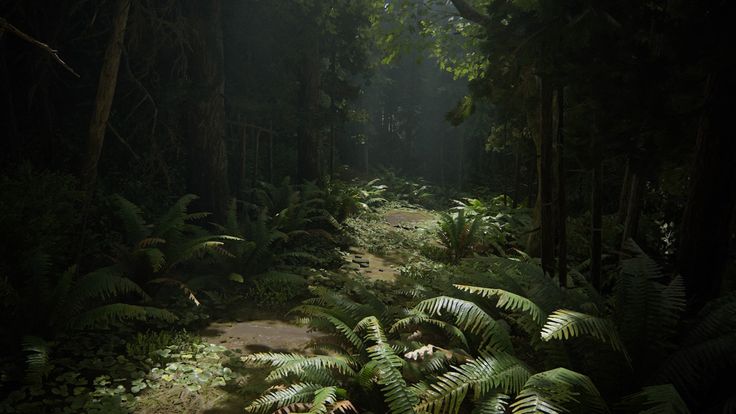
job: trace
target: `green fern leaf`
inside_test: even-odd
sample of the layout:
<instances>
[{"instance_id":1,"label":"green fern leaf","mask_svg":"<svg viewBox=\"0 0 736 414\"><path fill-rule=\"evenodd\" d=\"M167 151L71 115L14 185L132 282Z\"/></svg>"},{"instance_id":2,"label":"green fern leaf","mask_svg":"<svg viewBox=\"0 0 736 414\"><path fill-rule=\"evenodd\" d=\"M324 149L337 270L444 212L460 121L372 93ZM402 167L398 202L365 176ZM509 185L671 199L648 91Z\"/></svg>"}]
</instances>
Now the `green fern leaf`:
<instances>
[{"instance_id":1,"label":"green fern leaf","mask_svg":"<svg viewBox=\"0 0 736 414\"><path fill-rule=\"evenodd\" d=\"M583 406L587 413L609 413L608 409L600 394L590 378L584 375L564 368L558 368L538 373L530 377L517 397L515 402L510 406L513 414L535 414L540 412L550 414L561 414L569 411L568 406Z\"/></svg>"},{"instance_id":2,"label":"green fern leaf","mask_svg":"<svg viewBox=\"0 0 736 414\"><path fill-rule=\"evenodd\" d=\"M446 296L441 296L425 300L416 305L414 310L425 313L431 316L440 315L445 312L454 317L456 325L461 329L466 330L473 334L479 335L482 339L481 348L486 347L501 352L509 353L513 351L509 335L507 331L475 303L459 299Z\"/></svg>"},{"instance_id":3,"label":"green fern leaf","mask_svg":"<svg viewBox=\"0 0 736 414\"><path fill-rule=\"evenodd\" d=\"M178 318L169 311L160 308L140 306L118 303L100 306L87 311L74 318L69 321L69 325L74 328L80 329L95 328L105 328L116 322L129 321L139 321L152 319L167 322L173 322Z\"/></svg>"},{"instance_id":4,"label":"green fern leaf","mask_svg":"<svg viewBox=\"0 0 736 414\"><path fill-rule=\"evenodd\" d=\"M505 414L509 403L510 397L507 395L499 393L494 393L484 398L476 404L472 414Z\"/></svg>"},{"instance_id":5,"label":"green fern leaf","mask_svg":"<svg viewBox=\"0 0 736 414\"><path fill-rule=\"evenodd\" d=\"M308 414L326 414L330 406L337 401L337 387L324 387L316 392L313 400L311 409L308 412Z\"/></svg>"},{"instance_id":6,"label":"green fern leaf","mask_svg":"<svg viewBox=\"0 0 736 414\"><path fill-rule=\"evenodd\" d=\"M284 407L295 403L311 401L316 393L324 387L318 384L302 383L296 383L285 388L272 391L267 394L260 397L251 403L245 410L252 413L261 414L271 413L277 407Z\"/></svg>"},{"instance_id":7,"label":"green fern leaf","mask_svg":"<svg viewBox=\"0 0 736 414\"><path fill-rule=\"evenodd\" d=\"M547 315L542 309L530 300L524 297L505 290L454 284L453 286L460 290L470 293L479 295L485 298L498 297L496 307L510 311L520 311L528 314L541 326Z\"/></svg>"},{"instance_id":8,"label":"green fern leaf","mask_svg":"<svg viewBox=\"0 0 736 414\"><path fill-rule=\"evenodd\" d=\"M546 341L553 339L563 340L584 335L589 335L605 343L608 343L614 350L621 351L628 359L628 355L623 344L620 339L613 323L607 319L569 310L562 309L556 311L549 316L541 332L541 338Z\"/></svg>"},{"instance_id":9,"label":"green fern leaf","mask_svg":"<svg viewBox=\"0 0 736 414\"><path fill-rule=\"evenodd\" d=\"M634 409L641 414L689 414L690 412L686 404L682 399L680 395L672 384L664 384L645 387L639 392L626 397L622 399L621 406Z\"/></svg>"}]
</instances>

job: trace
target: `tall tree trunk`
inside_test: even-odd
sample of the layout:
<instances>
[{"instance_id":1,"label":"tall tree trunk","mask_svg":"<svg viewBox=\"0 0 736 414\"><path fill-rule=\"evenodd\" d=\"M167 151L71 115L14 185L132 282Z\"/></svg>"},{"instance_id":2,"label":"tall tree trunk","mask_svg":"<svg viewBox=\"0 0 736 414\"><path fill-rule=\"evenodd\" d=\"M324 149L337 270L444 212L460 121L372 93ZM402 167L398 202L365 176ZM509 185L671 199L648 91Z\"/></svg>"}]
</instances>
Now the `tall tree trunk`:
<instances>
[{"instance_id":1,"label":"tall tree trunk","mask_svg":"<svg viewBox=\"0 0 736 414\"><path fill-rule=\"evenodd\" d=\"M521 141L523 136L517 139L514 151L514 178L513 191L512 208L517 208L519 203L521 188Z\"/></svg>"},{"instance_id":2,"label":"tall tree trunk","mask_svg":"<svg viewBox=\"0 0 736 414\"><path fill-rule=\"evenodd\" d=\"M597 141L597 138L593 137L594 145L593 150L594 164L592 176L591 207L591 253L590 280L592 284L596 289L600 290L601 286L602 242L602 185L601 156Z\"/></svg>"},{"instance_id":3,"label":"tall tree trunk","mask_svg":"<svg viewBox=\"0 0 736 414\"><path fill-rule=\"evenodd\" d=\"M555 268L554 259L554 222L552 193L554 171L553 166L554 157L552 144L553 138L553 119L552 112L553 100L553 89L548 80L540 77L540 89L539 130L541 154L540 194L541 202L541 259L543 268L550 276L554 275Z\"/></svg>"},{"instance_id":4,"label":"tall tree trunk","mask_svg":"<svg viewBox=\"0 0 736 414\"><path fill-rule=\"evenodd\" d=\"M567 213L566 198L566 173L564 159L564 86L560 86L557 91L557 132L556 136L557 174L557 220L556 225L558 246L557 247L558 267L557 269L560 286L567 287L567 249L566 226Z\"/></svg>"},{"instance_id":5,"label":"tall tree trunk","mask_svg":"<svg viewBox=\"0 0 736 414\"><path fill-rule=\"evenodd\" d=\"M627 211L628 204L631 188L631 169L630 165L631 161L627 158L622 185L621 192L620 192L618 209L617 214L617 221L619 224L623 224L625 220Z\"/></svg>"},{"instance_id":6,"label":"tall tree trunk","mask_svg":"<svg viewBox=\"0 0 736 414\"><path fill-rule=\"evenodd\" d=\"M320 101L320 85L321 65L319 43L314 34L314 40L309 43L309 49L304 52L300 77L301 84L299 97L300 119L297 132L298 138L298 177L304 181L315 181L320 179L320 162L319 153L320 141L316 119Z\"/></svg>"},{"instance_id":7,"label":"tall tree trunk","mask_svg":"<svg viewBox=\"0 0 736 414\"><path fill-rule=\"evenodd\" d=\"M536 171L536 188L530 186L530 196L536 190L532 215L533 221L533 230L529 235L526 248L528 254L534 257L541 256L541 241L542 203L541 190L542 182L542 158L541 154L542 150L542 144L540 131L539 114L539 109L537 109L537 117L533 116L531 110L527 114L527 124L532 132L531 135L533 140L535 157L533 162L534 166L530 172L531 177L534 175L533 171ZM530 206L531 204L531 196L530 198Z\"/></svg>"},{"instance_id":8,"label":"tall tree trunk","mask_svg":"<svg viewBox=\"0 0 736 414\"><path fill-rule=\"evenodd\" d=\"M201 197L199 205L203 208L214 213L217 220L224 220L230 195L228 175L227 153L225 139L226 123L224 93L224 57L222 31L222 15L221 0L188 0L185 4L186 14L190 30L189 37L188 74L190 82L186 106L185 132L187 139L189 155L189 169L188 174L189 190Z\"/></svg>"},{"instance_id":9,"label":"tall tree trunk","mask_svg":"<svg viewBox=\"0 0 736 414\"><path fill-rule=\"evenodd\" d=\"M705 107L701 118L697 136L694 168L691 179L691 186L688 201L681 225L681 242L678 254L678 267L685 280L691 304L694 308L698 308L709 299L717 296L721 288L724 268L727 262L730 234L729 229L736 202L736 141L732 135L733 94L736 89L733 75L724 69L711 74L707 82L705 97Z\"/></svg>"},{"instance_id":10,"label":"tall tree trunk","mask_svg":"<svg viewBox=\"0 0 736 414\"><path fill-rule=\"evenodd\" d=\"M622 238L622 244L626 242L629 238L634 239L637 237L638 233L639 220L641 212L641 205L645 182L640 173L636 171L631 171L631 184L629 192L629 198L627 208L626 218L624 222L624 226Z\"/></svg>"},{"instance_id":11,"label":"tall tree trunk","mask_svg":"<svg viewBox=\"0 0 736 414\"><path fill-rule=\"evenodd\" d=\"M103 63L99 78L94 111L90 122L87 145L87 153L82 170L82 178L86 191L92 192L97 178L98 165L102 150L109 117L115 93L124 39L131 2L130 0L118 0L113 17L112 33L105 52Z\"/></svg>"}]
</instances>

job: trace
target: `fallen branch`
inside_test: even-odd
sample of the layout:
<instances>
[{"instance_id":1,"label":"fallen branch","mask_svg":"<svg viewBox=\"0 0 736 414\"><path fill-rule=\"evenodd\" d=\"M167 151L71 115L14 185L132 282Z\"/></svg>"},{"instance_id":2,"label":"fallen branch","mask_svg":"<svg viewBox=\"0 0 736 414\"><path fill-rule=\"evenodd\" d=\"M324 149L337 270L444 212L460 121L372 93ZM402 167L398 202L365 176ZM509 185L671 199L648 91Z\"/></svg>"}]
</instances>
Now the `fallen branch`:
<instances>
[{"instance_id":1,"label":"fallen branch","mask_svg":"<svg viewBox=\"0 0 736 414\"><path fill-rule=\"evenodd\" d=\"M7 31L8 32L45 51L51 55L57 63L58 63L75 76L79 78L81 76L62 60L58 53L58 50L52 48L46 44L25 33L11 24L6 20L0 16L0 33Z\"/></svg>"}]
</instances>

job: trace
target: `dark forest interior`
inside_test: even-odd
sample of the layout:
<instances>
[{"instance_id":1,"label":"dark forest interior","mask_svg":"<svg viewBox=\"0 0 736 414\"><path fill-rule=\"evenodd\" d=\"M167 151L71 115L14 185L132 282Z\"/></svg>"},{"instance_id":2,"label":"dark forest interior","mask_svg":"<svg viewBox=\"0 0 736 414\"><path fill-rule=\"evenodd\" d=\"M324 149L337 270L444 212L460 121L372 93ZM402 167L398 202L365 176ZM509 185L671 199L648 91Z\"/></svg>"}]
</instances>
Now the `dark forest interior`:
<instances>
[{"instance_id":1,"label":"dark forest interior","mask_svg":"<svg viewBox=\"0 0 736 414\"><path fill-rule=\"evenodd\" d=\"M736 331L736 140L727 121L735 115L732 3L722 0L65 0L51 2L0 0L0 347L0 413L455 413L735 413Z\"/></svg>"}]
</instances>

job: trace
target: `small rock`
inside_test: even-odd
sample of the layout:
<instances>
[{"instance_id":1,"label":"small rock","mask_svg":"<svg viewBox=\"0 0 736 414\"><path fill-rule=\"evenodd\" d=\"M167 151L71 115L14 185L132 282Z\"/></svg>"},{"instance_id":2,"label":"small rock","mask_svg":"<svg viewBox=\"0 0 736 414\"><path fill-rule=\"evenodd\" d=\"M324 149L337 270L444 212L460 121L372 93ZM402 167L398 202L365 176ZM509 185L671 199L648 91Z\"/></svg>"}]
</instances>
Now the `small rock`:
<instances>
[{"instance_id":1,"label":"small rock","mask_svg":"<svg viewBox=\"0 0 736 414\"><path fill-rule=\"evenodd\" d=\"M370 262L366 259L359 258L357 259L353 259L352 262L356 263L361 264L365 263L366 264Z\"/></svg>"},{"instance_id":2,"label":"small rock","mask_svg":"<svg viewBox=\"0 0 736 414\"><path fill-rule=\"evenodd\" d=\"M384 270L382 269L378 269L379 272L384 272Z\"/></svg>"},{"instance_id":3,"label":"small rock","mask_svg":"<svg viewBox=\"0 0 736 414\"><path fill-rule=\"evenodd\" d=\"M369 267L369 263L367 262L363 263L359 263L359 264L361 268L365 268Z\"/></svg>"}]
</instances>

